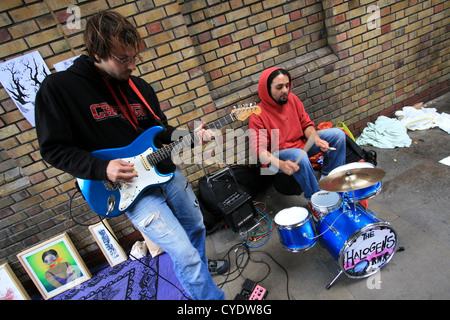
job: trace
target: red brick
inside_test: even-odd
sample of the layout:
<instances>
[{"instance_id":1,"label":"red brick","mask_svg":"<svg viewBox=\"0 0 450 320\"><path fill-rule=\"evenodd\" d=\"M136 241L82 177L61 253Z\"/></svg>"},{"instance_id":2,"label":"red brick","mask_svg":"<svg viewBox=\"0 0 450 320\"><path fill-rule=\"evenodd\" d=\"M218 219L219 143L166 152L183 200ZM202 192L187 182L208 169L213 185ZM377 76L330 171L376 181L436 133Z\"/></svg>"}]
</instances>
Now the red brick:
<instances>
[{"instance_id":1,"label":"red brick","mask_svg":"<svg viewBox=\"0 0 450 320\"><path fill-rule=\"evenodd\" d=\"M253 44L252 40L249 37L248 39L244 39L241 41L240 42L241 48L244 49L252 46Z\"/></svg>"},{"instance_id":2,"label":"red brick","mask_svg":"<svg viewBox=\"0 0 450 320\"><path fill-rule=\"evenodd\" d=\"M45 174L41 172L39 172L29 177L31 184L35 184L44 181L46 178Z\"/></svg>"},{"instance_id":3,"label":"red brick","mask_svg":"<svg viewBox=\"0 0 450 320\"><path fill-rule=\"evenodd\" d=\"M164 29L161 23L162 22L153 22L155 23L148 24L146 27L150 35L153 35L162 32Z\"/></svg>"},{"instance_id":4,"label":"red brick","mask_svg":"<svg viewBox=\"0 0 450 320\"><path fill-rule=\"evenodd\" d=\"M353 28L357 27L361 25L361 20L358 16L358 18L354 19L351 20L350 23L351 28Z\"/></svg>"},{"instance_id":5,"label":"red brick","mask_svg":"<svg viewBox=\"0 0 450 320\"><path fill-rule=\"evenodd\" d=\"M225 46L232 43L232 39L230 35L223 37L219 39L219 42L220 46Z\"/></svg>"},{"instance_id":6,"label":"red brick","mask_svg":"<svg viewBox=\"0 0 450 320\"><path fill-rule=\"evenodd\" d=\"M211 38L211 33L209 32L205 32L198 35L198 37L199 43L204 43L210 41L212 37Z\"/></svg>"},{"instance_id":7,"label":"red brick","mask_svg":"<svg viewBox=\"0 0 450 320\"><path fill-rule=\"evenodd\" d=\"M297 10L297 11L292 12L289 14L291 22L292 21L294 21L300 19L302 17L301 12L301 10Z\"/></svg>"},{"instance_id":8,"label":"red brick","mask_svg":"<svg viewBox=\"0 0 450 320\"><path fill-rule=\"evenodd\" d=\"M0 31L0 43L6 42L7 41L11 39L11 37L6 28L1 28Z\"/></svg>"},{"instance_id":9,"label":"red brick","mask_svg":"<svg viewBox=\"0 0 450 320\"><path fill-rule=\"evenodd\" d=\"M161 110L164 111L165 111L171 108L172 107L169 101L165 100L166 101L161 101L160 104Z\"/></svg>"},{"instance_id":10,"label":"red brick","mask_svg":"<svg viewBox=\"0 0 450 320\"><path fill-rule=\"evenodd\" d=\"M218 70L215 70L211 72L210 71L210 76L212 80L215 80L223 76L222 71L220 69L216 69Z\"/></svg>"},{"instance_id":11,"label":"red brick","mask_svg":"<svg viewBox=\"0 0 450 320\"><path fill-rule=\"evenodd\" d=\"M270 49L271 47L270 43L271 42L268 41L264 42L260 44L259 45L260 51L263 52Z\"/></svg>"},{"instance_id":12,"label":"red brick","mask_svg":"<svg viewBox=\"0 0 450 320\"><path fill-rule=\"evenodd\" d=\"M340 14L335 17L334 18L334 22L335 24L339 24L345 21L346 20L345 13L341 13L343 14Z\"/></svg>"}]
</instances>

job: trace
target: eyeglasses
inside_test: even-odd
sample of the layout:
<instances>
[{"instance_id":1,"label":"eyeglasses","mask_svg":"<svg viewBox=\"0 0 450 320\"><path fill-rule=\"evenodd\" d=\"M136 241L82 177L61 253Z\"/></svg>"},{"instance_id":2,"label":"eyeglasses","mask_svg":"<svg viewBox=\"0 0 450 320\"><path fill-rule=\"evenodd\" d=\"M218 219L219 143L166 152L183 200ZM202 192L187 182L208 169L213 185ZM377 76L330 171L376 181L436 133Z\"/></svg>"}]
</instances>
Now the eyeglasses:
<instances>
[{"instance_id":1,"label":"eyeglasses","mask_svg":"<svg viewBox=\"0 0 450 320\"><path fill-rule=\"evenodd\" d=\"M136 61L138 57L137 56L130 58L132 57L127 57L122 59L120 58L119 58L112 53L110 54L119 62L124 64L128 64L132 62L135 63L136 63Z\"/></svg>"}]
</instances>

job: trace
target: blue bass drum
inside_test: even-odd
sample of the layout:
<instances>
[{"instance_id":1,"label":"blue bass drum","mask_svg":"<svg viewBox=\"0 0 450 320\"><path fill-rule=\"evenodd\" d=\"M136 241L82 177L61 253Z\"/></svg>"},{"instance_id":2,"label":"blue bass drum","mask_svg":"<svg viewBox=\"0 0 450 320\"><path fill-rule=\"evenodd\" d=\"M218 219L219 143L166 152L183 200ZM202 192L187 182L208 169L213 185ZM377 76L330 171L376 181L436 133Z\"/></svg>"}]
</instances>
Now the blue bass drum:
<instances>
[{"instance_id":1,"label":"blue bass drum","mask_svg":"<svg viewBox=\"0 0 450 320\"><path fill-rule=\"evenodd\" d=\"M317 226L317 232L320 236L320 241L338 263L342 271L350 278L362 278L367 277L375 273L392 259L397 249L397 235L394 229L387 222L383 221L371 211L366 209L358 203L356 206L356 212L352 203L351 208L344 212L341 208L327 215L321 220Z\"/></svg>"},{"instance_id":2,"label":"blue bass drum","mask_svg":"<svg viewBox=\"0 0 450 320\"><path fill-rule=\"evenodd\" d=\"M315 245L317 241L317 239L313 225L311 221L311 216L308 210L302 207L293 207L282 210L276 214L274 221L277 226L281 244L289 251L294 253L307 251Z\"/></svg>"}]
</instances>

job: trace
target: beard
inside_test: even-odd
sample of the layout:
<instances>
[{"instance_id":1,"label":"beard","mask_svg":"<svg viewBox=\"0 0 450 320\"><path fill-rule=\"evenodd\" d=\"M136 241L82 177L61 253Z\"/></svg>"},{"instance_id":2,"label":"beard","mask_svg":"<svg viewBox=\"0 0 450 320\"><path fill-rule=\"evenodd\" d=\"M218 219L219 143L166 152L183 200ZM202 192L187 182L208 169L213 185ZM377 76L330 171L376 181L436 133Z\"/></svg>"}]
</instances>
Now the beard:
<instances>
[{"instance_id":1,"label":"beard","mask_svg":"<svg viewBox=\"0 0 450 320\"><path fill-rule=\"evenodd\" d=\"M288 101L288 95L282 95L284 96L279 97L281 98L275 99L274 100L277 104L282 105L286 104Z\"/></svg>"}]
</instances>

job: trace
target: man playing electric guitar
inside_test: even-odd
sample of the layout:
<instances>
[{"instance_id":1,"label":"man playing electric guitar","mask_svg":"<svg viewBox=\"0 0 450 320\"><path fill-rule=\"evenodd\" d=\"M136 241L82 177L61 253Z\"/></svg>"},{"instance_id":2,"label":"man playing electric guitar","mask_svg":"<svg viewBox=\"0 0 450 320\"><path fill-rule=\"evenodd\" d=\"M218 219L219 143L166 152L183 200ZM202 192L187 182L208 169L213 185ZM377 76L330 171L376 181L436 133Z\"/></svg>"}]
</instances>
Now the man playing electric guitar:
<instances>
[{"instance_id":1,"label":"man playing electric guitar","mask_svg":"<svg viewBox=\"0 0 450 320\"><path fill-rule=\"evenodd\" d=\"M91 154L95 150L124 147L133 142L145 131L157 125L165 128L157 135L155 143L165 144L170 143L174 128L168 125L167 119L160 108L158 99L152 87L143 80L131 75L136 68L136 60L139 56L139 47L142 43L136 28L119 14L112 12L101 12L88 19L85 32L86 55L79 56L68 70L50 75L44 81L36 97L36 127L42 156L50 164L81 179L119 183L130 183L139 176L134 164L118 157L114 159L101 159ZM192 299L224 299L224 294L213 282L208 266L227 265L224 261L208 261L205 252L205 229L198 202L187 180L168 157L157 163L158 171L163 174L173 173L173 177L165 183L145 190L126 213L136 227L171 256L178 279Z\"/></svg>"}]
</instances>

